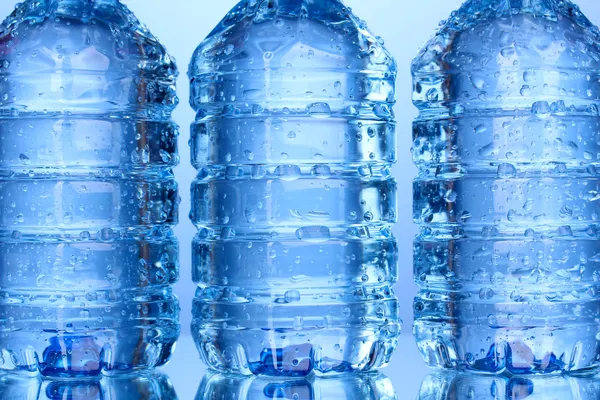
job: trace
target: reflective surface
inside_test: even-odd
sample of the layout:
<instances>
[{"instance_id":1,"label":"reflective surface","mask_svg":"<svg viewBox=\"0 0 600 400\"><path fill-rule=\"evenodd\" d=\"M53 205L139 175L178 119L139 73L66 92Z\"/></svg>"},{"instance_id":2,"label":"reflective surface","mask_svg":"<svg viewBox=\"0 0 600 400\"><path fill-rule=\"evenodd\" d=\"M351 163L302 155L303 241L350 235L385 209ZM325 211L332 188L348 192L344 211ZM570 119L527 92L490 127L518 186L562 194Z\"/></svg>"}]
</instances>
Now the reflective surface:
<instances>
[{"instance_id":1,"label":"reflective surface","mask_svg":"<svg viewBox=\"0 0 600 400\"><path fill-rule=\"evenodd\" d=\"M423 381L419 395L418 400L465 400L469 399L484 400L533 400L537 399L550 400L595 400L600 398L600 381L598 377L584 377L580 378L559 376L515 376L511 378L467 374L440 373L430 375Z\"/></svg>"},{"instance_id":2,"label":"reflective surface","mask_svg":"<svg viewBox=\"0 0 600 400\"><path fill-rule=\"evenodd\" d=\"M225 399L248 400L286 399L295 400L324 400L333 399L380 400L397 399L396 393L390 379L384 375L378 373L362 374L351 374L342 377L322 378L313 377L303 378L290 378L248 377L209 373L205 376L200 385L195 400L208 400Z\"/></svg>"},{"instance_id":3,"label":"reflective surface","mask_svg":"<svg viewBox=\"0 0 600 400\"><path fill-rule=\"evenodd\" d=\"M13 377L3 376L0 380L0 399L23 400L138 400L179 399L167 375L159 372L149 374L127 375L109 378L81 380L43 380L37 377L33 378Z\"/></svg>"}]
</instances>

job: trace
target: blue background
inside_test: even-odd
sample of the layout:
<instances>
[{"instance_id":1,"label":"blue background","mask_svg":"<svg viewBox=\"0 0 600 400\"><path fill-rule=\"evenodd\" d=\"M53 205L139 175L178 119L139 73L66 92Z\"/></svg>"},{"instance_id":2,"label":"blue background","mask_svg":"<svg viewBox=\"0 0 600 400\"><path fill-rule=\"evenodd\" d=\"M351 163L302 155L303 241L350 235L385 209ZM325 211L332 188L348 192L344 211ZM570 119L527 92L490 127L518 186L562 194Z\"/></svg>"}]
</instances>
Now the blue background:
<instances>
[{"instance_id":1,"label":"blue background","mask_svg":"<svg viewBox=\"0 0 600 400\"><path fill-rule=\"evenodd\" d=\"M411 91L410 62L419 49L433 33L439 22L460 6L462 0L345 0L345 4L351 7L357 15L366 20L373 33L384 38L387 46L398 62L397 103L395 110L398 124L398 162L393 171L398 183L398 222L394 230L399 243L400 259L400 279L395 291L401 302L401 316L404 321L404 333L395 360L385 373L393 378L399 399L415 397L421 380L427 372L410 337L412 318L412 299L416 291L412 278L412 240L416 230L412 222L411 201L411 181L417 172L411 162L411 122L417 113L411 102ZM195 172L189 163L189 150L187 143L189 136L189 125L195 116L188 104L188 83L186 75L189 59L195 48L220 20L235 5L235 0L123 0L141 20L158 37L176 59L181 73L178 85L178 91L181 102L174 114L174 118L181 128L180 149L182 164L175 170L181 189L182 202L180 208L181 220L176 231L181 243L181 278L176 290L181 302L182 339L174 360L166 369L174 382L181 399L191 399L197 388L204 370L188 335L194 286L191 280L191 241L196 231L187 217L190 207L189 187ZM578 0L581 9L596 25L600 24L600 0ZM13 0L0 0L0 15L8 15L14 7Z\"/></svg>"}]
</instances>

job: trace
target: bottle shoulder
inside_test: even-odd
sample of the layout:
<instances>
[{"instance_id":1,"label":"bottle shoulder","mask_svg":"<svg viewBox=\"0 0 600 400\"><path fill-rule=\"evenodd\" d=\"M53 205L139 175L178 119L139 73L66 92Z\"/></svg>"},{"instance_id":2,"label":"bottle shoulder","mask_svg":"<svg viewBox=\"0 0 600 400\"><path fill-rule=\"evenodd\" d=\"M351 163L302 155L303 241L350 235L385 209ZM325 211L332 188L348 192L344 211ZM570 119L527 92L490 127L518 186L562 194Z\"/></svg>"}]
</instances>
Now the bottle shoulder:
<instances>
[{"instance_id":1,"label":"bottle shoulder","mask_svg":"<svg viewBox=\"0 0 600 400\"><path fill-rule=\"evenodd\" d=\"M174 79L178 74L175 61L157 39L134 15L127 7L117 0L30 0L19 4L0 26L0 56L3 60L2 72L6 74L20 74L43 73L52 71L130 74L134 71L142 75L147 74L165 79Z\"/></svg>"},{"instance_id":2,"label":"bottle shoulder","mask_svg":"<svg viewBox=\"0 0 600 400\"><path fill-rule=\"evenodd\" d=\"M449 19L442 22L437 32L423 47L413 62L411 68L413 75L417 76L459 73L472 70L495 71L499 69L541 69L584 70L593 71L600 68L600 31L585 16L578 7L569 1L541 0L528 1L516 0L469 0L458 10L452 13Z\"/></svg>"},{"instance_id":3,"label":"bottle shoulder","mask_svg":"<svg viewBox=\"0 0 600 400\"><path fill-rule=\"evenodd\" d=\"M394 59L385 48L382 40L371 33L363 21L354 15L350 9L337 0L314 1L310 0L249 0L241 2L231 10L204 41L197 48L192 58L188 74L192 77L204 74L267 69L302 69L349 70L358 71L371 70L396 74L396 65Z\"/></svg>"}]
</instances>

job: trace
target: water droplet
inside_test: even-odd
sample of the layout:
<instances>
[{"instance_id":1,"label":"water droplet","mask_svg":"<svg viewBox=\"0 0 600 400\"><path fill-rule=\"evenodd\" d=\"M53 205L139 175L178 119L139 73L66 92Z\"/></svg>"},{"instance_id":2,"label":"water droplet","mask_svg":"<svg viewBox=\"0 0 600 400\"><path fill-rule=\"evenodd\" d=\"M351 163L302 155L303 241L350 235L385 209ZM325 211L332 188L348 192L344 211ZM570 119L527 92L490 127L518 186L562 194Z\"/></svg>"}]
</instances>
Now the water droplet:
<instances>
[{"instance_id":1,"label":"water droplet","mask_svg":"<svg viewBox=\"0 0 600 400\"><path fill-rule=\"evenodd\" d=\"M254 179L261 179L266 176L267 171L266 170L264 166L258 165L253 165L252 167L251 178Z\"/></svg>"},{"instance_id":2,"label":"water droplet","mask_svg":"<svg viewBox=\"0 0 600 400\"><path fill-rule=\"evenodd\" d=\"M437 102L439 98L439 93L437 89L436 88L432 88L428 90L426 94L426 97L429 102Z\"/></svg>"},{"instance_id":3,"label":"water droplet","mask_svg":"<svg viewBox=\"0 0 600 400\"><path fill-rule=\"evenodd\" d=\"M463 223L467 222L472 216L470 212L468 211L462 211L459 215L459 220Z\"/></svg>"},{"instance_id":4,"label":"water droplet","mask_svg":"<svg viewBox=\"0 0 600 400\"><path fill-rule=\"evenodd\" d=\"M296 237L300 240L311 242L324 242L330 239L330 231L328 227L322 226L306 226L308 227L303 227L296 230Z\"/></svg>"},{"instance_id":5,"label":"water droplet","mask_svg":"<svg viewBox=\"0 0 600 400\"><path fill-rule=\"evenodd\" d=\"M36 283L38 287L41 287L45 285L47 281L46 277L44 274L39 274L36 280Z\"/></svg>"},{"instance_id":6,"label":"water droplet","mask_svg":"<svg viewBox=\"0 0 600 400\"><path fill-rule=\"evenodd\" d=\"M474 128L474 133L479 134L483 134L487 132L487 128L486 125L482 124L478 125Z\"/></svg>"},{"instance_id":7,"label":"water droplet","mask_svg":"<svg viewBox=\"0 0 600 400\"><path fill-rule=\"evenodd\" d=\"M66 224L71 224L73 220L73 214L69 212L66 212L63 217L63 223Z\"/></svg>"},{"instance_id":8,"label":"water droplet","mask_svg":"<svg viewBox=\"0 0 600 400\"><path fill-rule=\"evenodd\" d=\"M329 178L331 175L331 170L329 166L327 165L322 164L318 164L314 166L313 166L311 170L311 175L312 175L319 178Z\"/></svg>"},{"instance_id":9,"label":"water droplet","mask_svg":"<svg viewBox=\"0 0 600 400\"><path fill-rule=\"evenodd\" d=\"M170 163L172 158L170 153L162 149L159 152L161 158L164 163Z\"/></svg>"},{"instance_id":10,"label":"water droplet","mask_svg":"<svg viewBox=\"0 0 600 400\"><path fill-rule=\"evenodd\" d=\"M471 75L470 78L471 82L475 88L481 90L485 88L486 84L485 78L479 75Z\"/></svg>"},{"instance_id":11,"label":"water droplet","mask_svg":"<svg viewBox=\"0 0 600 400\"><path fill-rule=\"evenodd\" d=\"M235 232L236 231L230 228L226 227L221 230L221 234L220 236L221 240L230 240L234 239L236 234Z\"/></svg>"},{"instance_id":12,"label":"water droplet","mask_svg":"<svg viewBox=\"0 0 600 400\"><path fill-rule=\"evenodd\" d=\"M494 293L493 289L489 288L481 288L479 292L479 295L480 299L484 300L488 300L494 297Z\"/></svg>"},{"instance_id":13,"label":"water droplet","mask_svg":"<svg viewBox=\"0 0 600 400\"><path fill-rule=\"evenodd\" d=\"M523 80L527 83L532 83L535 81L537 73L533 70L528 70L523 73Z\"/></svg>"},{"instance_id":14,"label":"water droplet","mask_svg":"<svg viewBox=\"0 0 600 400\"><path fill-rule=\"evenodd\" d=\"M321 102L317 103L310 104L307 108L307 112L311 117L318 118L329 118L331 115L331 110L329 104Z\"/></svg>"},{"instance_id":15,"label":"water droplet","mask_svg":"<svg viewBox=\"0 0 600 400\"><path fill-rule=\"evenodd\" d=\"M20 154L19 157L20 162L24 165L29 165L31 162L30 158L28 157L24 154Z\"/></svg>"},{"instance_id":16,"label":"water droplet","mask_svg":"<svg viewBox=\"0 0 600 400\"><path fill-rule=\"evenodd\" d=\"M299 291L295 290L289 290L285 292L284 297L284 298L287 303L291 303L300 301L301 297Z\"/></svg>"},{"instance_id":17,"label":"water droplet","mask_svg":"<svg viewBox=\"0 0 600 400\"><path fill-rule=\"evenodd\" d=\"M115 235L113 230L110 228L104 228L100 230L99 235L100 239L104 241L108 241L113 239Z\"/></svg>"},{"instance_id":18,"label":"water droplet","mask_svg":"<svg viewBox=\"0 0 600 400\"><path fill-rule=\"evenodd\" d=\"M141 159L142 163L149 163L150 159L149 149L149 145L147 145L142 149L141 154Z\"/></svg>"},{"instance_id":19,"label":"water droplet","mask_svg":"<svg viewBox=\"0 0 600 400\"><path fill-rule=\"evenodd\" d=\"M521 216L516 210L512 209L507 213L507 217L508 221L513 222L517 221Z\"/></svg>"},{"instance_id":20,"label":"water droplet","mask_svg":"<svg viewBox=\"0 0 600 400\"><path fill-rule=\"evenodd\" d=\"M263 96L264 98L264 91L260 89L247 89L249 90L244 90L242 94L242 98L247 101L254 100L260 100ZM261 110L258 113L262 112L262 108L260 105L256 105ZM254 114L254 109L253 112Z\"/></svg>"},{"instance_id":21,"label":"water droplet","mask_svg":"<svg viewBox=\"0 0 600 400\"><path fill-rule=\"evenodd\" d=\"M506 47L502 48L500 52L503 57L507 58L511 58L515 53L516 52L514 47L510 46L511 47Z\"/></svg>"},{"instance_id":22,"label":"water droplet","mask_svg":"<svg viewBox=\"0 0 600 400\"><path fill-rule=\"evenodd\" d=\"M532 113L538 117L539 118L546 118L550 116L551 114L551 109L549 103L546 101L538 101L532 104Z\"/></svg>"},{"instance_id":23,"label":"water droplet","mask_svg":"<svg viewBox=\"0 0 600 400\"><path fill-rule=\"evenodd\" d=\"M453 115L460 115L464 114L466 110L464 105L460 103L454 103L450 108L450 114Z\"/></svg>"},{"instance_id":24,"label":"water droplet","mask_svg":"<svg viewBox=\"0 0 600 400\"><path fill-rule=\"evenodd\" d=\"M286 181L293 181L298 179L301 175L301 171L299 166L295 165L280 165L275 169L274 174L280 179Z\"/></svg>"},{"instance_id":25,"label":"water droplet","mask_svg":"<svg viewBox=\"0 0 600 400\"><path fill-rule=\"evenodd\" d=\"M517 169L516 168L513 164L507 163L503 163L498 166L497 171L497 177L505 179L509 178L513 178L515 177L517 173Z\"/></svg>"},{"instance_id":26,"label":"water droplet","mask_svg":"<svg viewBox=\"0 0 600 400\"><path fill-rule=\"evenodd\" d=\"M562 206L559 211L559 217L564 220L568 220L572 218L573 216L573 209L568 206L564 205L566 206Z\"/></svg>"},{"instance_id":27,"label":"water droplet","mask_svg":"<svg viewBox=\"0 0 600 400\"><path fill-rule=\"evenodd\" d=\"M534 238L535 236L535 231L533 229L529 228L525 230L524 235L525 237L530 238Z\"/></svg>"},{"instance_id":28,"label":"water droplet","mask_svg":"<svg viewBox=\"0 0 600 400\"><path fill-rule=\"evenodd\" d=\"M454 203L455 202L457 198L457 194L456 192L452 190L447 190L449 191L446 191L444 198L446 202L450 203Z\"/></svg>"},{"instance_id":29,"label":"water droplet","mask_svg":"<svg viewBox=\"0 0 600 400\"><path fill-rule=\"evenodd\" d=\"M256 211L252 208L246 208L244 212L245 217L247 222L252 223L256 222Z\"/></svg>"},{"instance_id":30,"label":"water droplet","mask_svg":"<svg viewBox=\"0 0 600 400\"><path fill-rule=\"evenodd\" d=\"M296 275L291 278L291 281L294 283L308 282L312 280L311 279L309 276L303 275Z\"/></svg>"}]
</instances>

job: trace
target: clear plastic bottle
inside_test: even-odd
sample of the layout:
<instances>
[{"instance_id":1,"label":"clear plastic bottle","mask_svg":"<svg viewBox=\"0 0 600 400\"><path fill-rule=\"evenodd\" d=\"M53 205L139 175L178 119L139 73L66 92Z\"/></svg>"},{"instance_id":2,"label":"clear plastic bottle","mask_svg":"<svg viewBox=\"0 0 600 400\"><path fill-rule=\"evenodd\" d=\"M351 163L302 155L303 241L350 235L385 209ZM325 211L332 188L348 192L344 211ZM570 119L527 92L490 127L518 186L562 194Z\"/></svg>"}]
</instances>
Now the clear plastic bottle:
<instances>
[{"instance_id":1,"label":"clear plastic bottle","mask_svg":"<svg viewBox=\"0 0 600 400\"><path fill-rule=\"evenodd\" d=\"M0 370L39 373L55 377L78 377L148 368L166 363L179 332L178 303L169 286L178 279L178 244L170 227L177 222L178 190L171 170L177 163L177 127L169 118L177 101L175 89L176 65L153 35L118 0L28 0L20 4L0 27L0 307Z\"/></svg>"},{"instance_id":2,"label":"clear plastic bottle","mask_svg":"<svg viewBox=\"0 0 600 400\"><path fill-rule=\"evenodd\" d=\"M420 171L414 183L414 219L422 227L414 245L415 278L421 290L415 301L415 333L420 350L430 365L487 372L534 373L585 372L597 369L600 357L600 305L598 279L600 272L599 215L600 182L599 171L600 33L571 1L559 0L470 0L450 16L413 62L414 102L421 112L414 124L413 158Z\"/></svg>"},{"instance_id":3,"label":"clear plastic bottle","mask_svg":"<svg viewBox=\"0 0 600 400\"><path fill-rule=\"evenodd\" d=\"M354 400L396 400L397 396L391 381L387 376L378 373L368 374L349 374L331 378L317 378L313 376L303 379L296 378L248 377L216 373L206 375L200 385L195 400L211 400L216 399L239 400L269 400L274 399L297 400L331 400L335 399Z\"/></svg>"},{"instance_id":4,"label":"clear plastic bottle","mask_svg":"<svg viewBox=\"0 0 600 400\"><path fill-rule=\"evenodd\" d=\"M396 158L394 113L396 64L379 39L372 35L358 18L338 0L246 0L239 3L198 47L190 64L191 104L198 114L191 130L192 163L199 173L192 187L192 220L200 230L193 243L193 278L199 287L194 301L192 331L203 360L214 369L235 373L298 376L375 369L387 363L397 343L400 325L397 302L391 286L397 281L397 245L390 229L396 218L396 184L389 171Z\"/></svg>"},{"instance_id":5,"label":"clear plastic bottle","mask_svg":"<svg viewBox=\"0 0 600 400\"><path fill-rule=\"evenodd\" d=\"M433 373L423 381L417 400L528 400L532 399L551 400L596 400L600 398L600 380L596 377L579 377L531 375L527 376L522 375L509 377L477 374Z\"/></svg>"}]
</instances>

